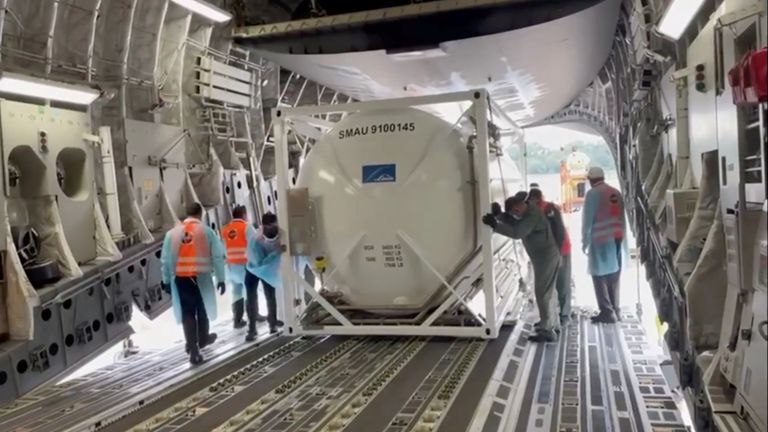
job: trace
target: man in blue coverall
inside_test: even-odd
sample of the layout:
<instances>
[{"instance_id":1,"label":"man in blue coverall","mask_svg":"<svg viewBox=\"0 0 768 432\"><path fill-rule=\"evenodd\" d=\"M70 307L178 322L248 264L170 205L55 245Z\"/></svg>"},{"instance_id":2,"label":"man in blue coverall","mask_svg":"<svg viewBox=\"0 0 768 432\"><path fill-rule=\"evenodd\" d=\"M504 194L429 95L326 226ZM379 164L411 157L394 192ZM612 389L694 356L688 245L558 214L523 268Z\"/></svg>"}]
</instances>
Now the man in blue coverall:
<instances>
[{"instance_id":1,"label":"man in blue coverall","mask_svg":"<svg viewBox=\"0 0 768 432\"><path fill-rule=\"evenodd\" d=\"M220 294L225 293L225 252L223 244L216 233L202 221L203 209L199 203L193 203L187 206L187 218L168 232L165 236L161 253L162 288L171 294L173 308L176 320L182 324L186 343L186 350L190 357L190 363L197 365L204 361L199 349L213 343L218 336L214 333L209 333L209 322L216 319L216 302L214 282L214 275Z\"/></svg>"},{"instance_id":2,"label":"man in blue coverall","mask_svg":"<svg viewBox=\"0 0 768 432\"><path fill-rule=\"evenodd\" d=\"M247 212L245 206L236 206L232 212L233 220L222 228L222 237L227 250L227 279L232 287L232 296L233 324L236 329L248 326L244 319L245 308L244 288L247 262L247 241L255 236L256 230L247 220ZM259 315L257 306L257 321L266 321L266 317Z\"/></svg>"},{"instance_id":3,"label":"man in blue coverall","mask_svg":"<svg viewBox=\"0 0 768 432\"><path fill-rule=\"evenodd\" d=\"M248 330L246 341L253 341L256 337L256 321L258 321L257 290L259 282L261 282L267 306L267 320L271 333L277 333L277 328L283 325L277 318L276 289L281 289L280 266L280 258L286 247L281 243L280 230L277 221L277 216L268 212L262 216L262 226L252 234L248 241L248 259L245 278L246 298L246 310L248 317Z\"/></svg>"},{"instance_id":4,"label":"man in blue coverall","mask_svg":"<svg viewBox=\"0 0 768 432\"><path fill-rule=\"evenodd\" d=\"M588 256L588 270L593 279L595 293L600 313L592 318L593 322L610 324L620 320L620 295L619 283L621 268L622 254L627 254L626 223L623 198L621 192L605 183L604 171L598 167L591 167L587 175L591 188L586 195L582 215L582 249Z\"/></svg>"}]
</instances>

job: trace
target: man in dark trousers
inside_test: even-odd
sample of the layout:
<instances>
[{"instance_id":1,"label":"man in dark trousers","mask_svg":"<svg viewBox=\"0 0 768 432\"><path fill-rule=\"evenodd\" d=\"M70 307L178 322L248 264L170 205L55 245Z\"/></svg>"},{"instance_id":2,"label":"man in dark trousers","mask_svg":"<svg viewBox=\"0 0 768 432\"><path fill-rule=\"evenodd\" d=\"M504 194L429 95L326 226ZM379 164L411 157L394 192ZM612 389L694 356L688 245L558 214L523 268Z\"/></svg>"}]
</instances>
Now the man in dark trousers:
<instances>
[{"instance_id":1,"label":"man in dark trousers","mask_svg":"<svg viewBox=\"0 0 768 432\"><path fill-rule=\"evenodd\" d=\"M245 278L246 296L246 310L248 317L248 333L245 341L253 341L256 337L256 323L259 319L258 310L257 290L259 282L261 282L267 306L267 319L271 333L277 333L277 328L283 325L277 318L276 289L281 288L280 267L280 259L282 254L287 249L281 242L280 231L277 221L277 216L269 212L262 215L262 225L248 240L248 259Z\"/></svg>"},{"instance_id":2,"label":"man in dark trousers","mask_svg":"<svg viewBox=\"0 0 768 432\"><path fill-rule=\"evenodd\" d=\"M591 188L586 195L582 212L582 249L588 256L589 272L593 279L596 298L600 312L591 318L593 322L611 324L621 319L620 300L620 279L622 255L627 255L626 223L623 196L619 190L605 183L605 175L601 167L591 167L587 175Z\"/></svg>"},{"instance_id":3,"label":"man in dark trousers","mask_svg":"<svg viewBox=\"0 0 768 432\"><path fill-rule=\"evenodd\" d=\"M236 206L232 212L233 220L221 229L221 238L223 239L227 254L227 278L232 287L232 297L233 323L235 328L241 328L248 325L243 319L245 312L244 290L247 260L247 251L248 239L255 236L255 228L247 220L247 214L245 206ZM265 317L257 314L257 321L266 321Z\"/></svg>"},{"instance_id":4,"label":"man in dark trousers","mask_svg":"<svg viewBox=\"0 0 768 432\"><path fill-rule=\"evenodd\" d=\"M202 222L203 208L199 203L192 203L187 208L187 218L167 233L165 237L160 257L163 289L171 294L176 321L182 323L186 344L186 350L190 357L190 361L194 366L204 361L199 349L213 343L218 336L214 333L209 333L209 320L215 320L217 310L213 275L221 295L225 293L225 252L223 244L214 231Z\"/></svg>"}]
</instances>

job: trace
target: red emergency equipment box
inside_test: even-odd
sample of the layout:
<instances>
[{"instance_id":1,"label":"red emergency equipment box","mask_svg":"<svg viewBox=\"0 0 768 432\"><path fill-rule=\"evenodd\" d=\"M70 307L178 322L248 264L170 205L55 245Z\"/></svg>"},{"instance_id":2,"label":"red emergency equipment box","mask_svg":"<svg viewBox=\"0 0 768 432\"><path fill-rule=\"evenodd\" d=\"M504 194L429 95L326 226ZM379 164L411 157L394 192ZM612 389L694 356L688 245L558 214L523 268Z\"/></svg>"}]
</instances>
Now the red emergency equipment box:
<instances>
[{"instance_id":1,"label":"red emergency equipment box","mask_svg":"<svg viewBox=\"0 0 768 432\"><path fill-rule=\"evenodd\" d=\"M728 79L732 89L732 97L734 104L741 105L755 104L768 102L768 46L759 50L748 52L728 73Z\"/></svg>"},{"instance_id":2,"label":"red emergency equipment box","mask_svg":"<svg viewBox=\"0 0 768 432\"><path fill-rule=\"evenodd\" d=\"M745 70L743 75L749 75L750 87L745 86L744 91L745 100L749 103L763 103L768 102L768 47L765 47L752 53L747 60L747 64L742 66Z\"/></svg>"}]
</instances>

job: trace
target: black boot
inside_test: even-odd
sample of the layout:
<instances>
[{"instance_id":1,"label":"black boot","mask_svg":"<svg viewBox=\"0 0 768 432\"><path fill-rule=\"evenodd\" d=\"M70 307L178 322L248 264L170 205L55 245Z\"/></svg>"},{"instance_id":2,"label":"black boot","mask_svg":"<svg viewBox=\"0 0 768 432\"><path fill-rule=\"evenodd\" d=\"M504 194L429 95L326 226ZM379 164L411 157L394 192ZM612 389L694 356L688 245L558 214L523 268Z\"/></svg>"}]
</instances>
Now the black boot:
<instances>
[{"instance_id":1,"label":"black boot","mask_svg":"<svg viewBox=\"0 0 768 432\"><path fill-rule=\"evenodd\" d=\"M278 332L278 328L284 326L284 325L283 321L279 320L278 320L273 316L269 319L269 332L270 334L274 334Z\"/></svg>"},{"instance_id":2,"label":"black boot","mask_svg":"<svg viewBox=\"0 0 768 432\"><path fill-rule=\"evenodd\" d=\"M194 366L202 364L204 361L204 359L201 354L197 348L193 348L190 353L189 355L189 359L190 363Z\"/></svg>"},{"instance_id":3,"label":"black boot","mask_svg":"<svg viewBox=\"0 0 768 432\"><path fill-rule=\"evenodd\" d=\"M251 342L256 340L257 336L256 326L256 322L254 321L249 320L248 325L248 331L246 335L245 341L247 342Z\"/></svg>"},{"instance_id":4,"label":"black boot","mask_svg":"<svg viewBox=\"0 0 768 432\"><path fill-rule=\"evenodd\" d=\"M613 324L617 322L616 318L612 314L610 315L602 315L602 314L591 318L592 322L596 324L600 323L609 324Z\"/></svg>"},{"instance_id":5,"label":"black boot","mask_svg":"<svg viewBox=\"0 0 768 432\"><path fill-rule=\"evenodd\" d=\"M207 338L205 338L205 340L200 342L200 349L204 348L206 346L213 344L217 339L217 334L215 333L209 333Z\"/></svg>"},{"instance_id":6,"label":"black boot","mask_svg":"<svg viewBox=\"0 0 768 432\"><path fill-rule=\"evenodd\" d=\"M186 354L190 354L193 350L193 349L197 349L198 344L196 330L196 322L192 319L186 319L182 322L182 326L185 338L185 350Z\"/></svg>"},{"instance_id":7,"label":"black boot","mask_svg":"<svg viewBox=\"0 0 768 432\"><path fill-rule=\"evenodd\" d=\"M538 342L536 343L542 342L546 343L547 342L554 342L558 340L557 332L556 334L554 330L541 330L527 337L530 342Z\"/></svg>"},{"instance_id":8,"label":"black boot","mask_svg":"<svg viewBox=\"0 0 768 432\"><path fill-rule=\"evenodd\" d=\"M604 323L611 324L616 322L616 318L613 313L604 313L602 312L598 314L591 317L590 316L590 320L594 323Z\"/></svg>"},{"instance_id":9,"label":"black boot","mask_svg":"<svg viewBox=\"0 0 768 432\"><path fill-rule=\"evenodd\" d=\"M244 300L240 299L232 304L233 318L233 325L235 329L244 328L248 323L243 319L244 313Z\"/></svg>"}]
</instances>

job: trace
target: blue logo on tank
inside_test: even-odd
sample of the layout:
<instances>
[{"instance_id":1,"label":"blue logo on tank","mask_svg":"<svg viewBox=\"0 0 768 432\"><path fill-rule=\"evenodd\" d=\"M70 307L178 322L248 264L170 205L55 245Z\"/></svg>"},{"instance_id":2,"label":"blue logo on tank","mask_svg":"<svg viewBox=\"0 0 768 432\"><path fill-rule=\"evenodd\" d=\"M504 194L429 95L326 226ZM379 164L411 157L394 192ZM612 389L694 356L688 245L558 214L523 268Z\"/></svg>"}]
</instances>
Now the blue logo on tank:
<instances>
[{"instance_id":1,"label":"blue logo on tank","mask_svg":"<svg viewBox=\"0 0 768 432\"><path fill-rule=\"evenodd\" d=\"M362 184L371 183L387 183L396 181L396 164L384 164L382 165L368 165L362 166Z\"/></svg>"}]
</instances>

